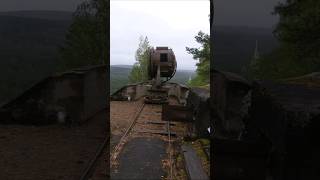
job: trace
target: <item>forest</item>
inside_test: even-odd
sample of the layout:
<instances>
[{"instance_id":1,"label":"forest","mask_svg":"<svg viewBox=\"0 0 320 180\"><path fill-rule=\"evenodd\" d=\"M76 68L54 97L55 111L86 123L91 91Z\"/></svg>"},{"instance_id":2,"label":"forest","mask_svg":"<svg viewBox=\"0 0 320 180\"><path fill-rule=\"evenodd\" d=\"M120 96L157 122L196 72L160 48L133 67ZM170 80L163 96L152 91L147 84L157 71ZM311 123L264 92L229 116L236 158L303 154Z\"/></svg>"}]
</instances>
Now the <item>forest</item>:
<instances>
[{"instance_id":1,"label":"forest","mask_svg":"<svg viewBox=\"0 0 320 180\"><path fill-rule=\"evenodd\" d=\"M59 54L59 49L64 43L68 29L72 23L72 12L54 11L18 11L16 12L4 12L0 13L0 35L1 39L0 44L2 51L0 51L0 87L0 102L4 102L16 96L31 86L38 81L55 72L55 68ZM276 45L276 41L272 37L269 31L262 29L255 34L256 29L241 27L217 27L216 32L215 61L216 66L221 69L235 72L239 72L244 64L249 61L253 53L255 40L259 40L261 52L268 52ZM126 69L121 69L125 71L117 77L113 75L110 82L121 84L126 82ZM186 73L185 79L189 80L189 72ZM118 81L114 81L114 79L118 80L119 78L124 80ZM245 49L245 51L240 51L240 49ZM111 93L115 90L111 88Z\"/></svg>"},{"instance_id":2,"label":"forest","mask_svg":"<svg viewBox=\"0 0 320 180\"><path fill-rule=\"evenodd\" d=\"M59 46L63 44L67 30L71 23L71 12L55 12L20 11L16 12L12 12L0 13L0 65L0 103L6 101L22 92L26 89L30 87L36 82L41 80L55 71L56 60L58 57Z\"/></svg>"},{"instance_id":3,"label":"forest","mask_svg":"<svg viewBox=\"0 0 320 180\"><path fill-rule=\"evenodd\" d=\"M103 0L92 0L79 3L75 12L53 11L22 11L0 12L0 74L0 105L15 97L42 79L57 72L65 71L83 66L90 65L105 64L108 55L107 38L108 21L107 14L107 2Z\"/></svg>"}]
</instances>

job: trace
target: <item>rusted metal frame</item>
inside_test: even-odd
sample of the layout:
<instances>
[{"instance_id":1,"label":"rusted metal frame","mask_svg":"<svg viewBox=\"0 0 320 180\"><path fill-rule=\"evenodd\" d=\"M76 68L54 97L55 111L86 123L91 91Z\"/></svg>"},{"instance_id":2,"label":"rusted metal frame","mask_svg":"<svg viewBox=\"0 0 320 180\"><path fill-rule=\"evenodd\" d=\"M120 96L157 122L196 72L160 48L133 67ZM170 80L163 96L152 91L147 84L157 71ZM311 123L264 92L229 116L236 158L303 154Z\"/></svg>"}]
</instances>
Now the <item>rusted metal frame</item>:
<instances>
[{"instance_id":1,"label":"rusted metal frame","mask_svg":"<svg viewBox=\"0 0 320 180\"><path fill-rule=\"evenodd\" d=\"M163 105L162 120L165 121L169 121L186 122L191 122L193 114L191 108L190 108L186 106L176 105L169 105L165 104Z\"/></svg>"}]
</instances>

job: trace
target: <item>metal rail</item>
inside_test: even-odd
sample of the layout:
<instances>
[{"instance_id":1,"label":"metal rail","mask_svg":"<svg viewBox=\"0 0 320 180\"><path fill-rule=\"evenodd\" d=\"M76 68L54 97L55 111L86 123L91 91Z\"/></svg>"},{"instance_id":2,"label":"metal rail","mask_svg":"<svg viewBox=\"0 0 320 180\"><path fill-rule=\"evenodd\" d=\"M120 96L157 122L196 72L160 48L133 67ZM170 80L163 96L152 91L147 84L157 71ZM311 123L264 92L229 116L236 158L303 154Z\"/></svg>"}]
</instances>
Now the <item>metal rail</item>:
<instances>
[{"instance_id":1,"label":"metal rail","mask_svg":"<svg viewBox=\"0 0 320 180\"><path fill-rule=\"evenodd\" d=\"M95 155L93 159L92 158L89 164L86 168L80 179L81 180L89 180L92 176L94 172L96 166L99 159L103 153L103 151L106 147L109 142L110 139L109 136L105 138L103 142L98 149L98 150Z\"/></svg>"},{"instance_id":2,"label":"metal rail","mask_svg":"<svg viewBox=\"0 0 320 180\"><path fill-rule=\"evenodd\" d=\"M129 127L121 138L119 142L115 148L114 148L111 159L111 164L112 166L114 161L115 162L117 158L119 153L118 151L122 145L123 142L128 135L131 130L135 124L140 115L142 111L145 106L145 103L143 103L135 117Z\"/></svg>"},{"instance_id":3,"label":"metal rail","mask_svg":"<svg viewBox=\"0 0 320 180\"><path fill-rule=\"evenodd\" d=\"M129 127L130 128L127 128L125 132L122 136L119 142L113 150L111 159L111 167L114 166L120 152L119 151L124 144L125 139L127 138L130 132L133 128L141 114L146 104L144 102L136 114L134 118ZM172 151L171 138L171 134L170 125L171 123L169 119L167 122L168 139L169 155L170 172L169 175L169 179L172 180L173 180L173 169L172 154L171 149Z\"/></svg>"},{"instance_id":4,"label":"metal rail","mask_svg":"<svg viewBox=\"0 0 320 180\"><path fill-rule=\"evenodd\" d=\"M169 156L170 172L170 180L174 179L173 178L172 176L173 174L173 170L172 166L173 166L172 160L171 147L171 137L170 124L170 120L168 120L167 123L168 136L168 140L169 146L168 144L169 148Z\"/></svg>"}]
</instances>

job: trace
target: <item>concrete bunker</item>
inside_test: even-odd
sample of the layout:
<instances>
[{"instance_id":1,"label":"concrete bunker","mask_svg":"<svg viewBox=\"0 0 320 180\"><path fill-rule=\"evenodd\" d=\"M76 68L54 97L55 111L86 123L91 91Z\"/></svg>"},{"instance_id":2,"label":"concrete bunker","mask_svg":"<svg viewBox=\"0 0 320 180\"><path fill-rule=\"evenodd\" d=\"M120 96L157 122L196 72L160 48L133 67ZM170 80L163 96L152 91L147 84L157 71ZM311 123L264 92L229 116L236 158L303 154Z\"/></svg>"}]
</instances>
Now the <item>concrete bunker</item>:
<instances>
[{"instance_id":1,"label":"concrete bunker","mask_svg":"<svg viewBox=\"0 0 320 180\"><path fill-rule=\"evenodd\" d=\"M248 109L250 105L251 91L251 84L247 80L236 74L222 71L214 70L213 73L213 83L212 88L213 96L212 100L213 104L212 107L213 111L212 115L213 117L215 132L216 130L215 136L219 138L230 138L237 139L241 134L244 128L243 118L248 114Z\"/></svg>"},{"instance_id":2,"label":"concrete bunker","mask_svg":"<svg viewBox=\"0 0 320 180\"><path fill-rule=\"evenodd\" d=\"M106 66L93 66L76 69L66 72L48 77L37 83L17 97L0 107L1 118L0 123L6 124L42 125L56 123L64 123L81 124L100 111L106 108L107 92L106 80L107 76L106 71Z\"/></svg>"}]
</instances>

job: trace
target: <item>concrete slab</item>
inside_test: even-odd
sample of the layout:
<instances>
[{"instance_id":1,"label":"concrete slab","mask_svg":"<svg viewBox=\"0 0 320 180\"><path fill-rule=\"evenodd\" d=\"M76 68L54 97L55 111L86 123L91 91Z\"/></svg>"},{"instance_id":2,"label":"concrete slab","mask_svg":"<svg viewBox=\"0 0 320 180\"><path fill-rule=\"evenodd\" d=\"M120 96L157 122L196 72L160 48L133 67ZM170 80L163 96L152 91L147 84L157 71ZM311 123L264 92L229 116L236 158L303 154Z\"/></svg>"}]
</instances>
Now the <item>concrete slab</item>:
<instances>
[{"instance_id":1,"label":"concrete slab","mask_svg":"<svg viewBox=\"0 0 320 180\"><path fill-rule=\"evenodd\" d=\"M165 172L162 168L162 161L166 156L166 143L160 139L154 138L139 137L132 140L127 143L124 148L120 155L119 160L119 167L116 169L112 169L111 174L111 180L126 179L139 179L139 180L143 179L147 180L148 179L161 179L161 176L165 176Z\"/></svg>"},{"instance_id":2,"label":"concrete slab","mask_svg":"<svg viewBox=\"0 0 320 180\"><path fill-rule=\"evenodd\" d=\"M188 175L190 180L209 180L209 178L208 176L203 169L201 162L201 161L198 157L194 149L191 147L187 145L182 145L182 149L184 154L185 162Z\"/></svg>"}]
</instances>

